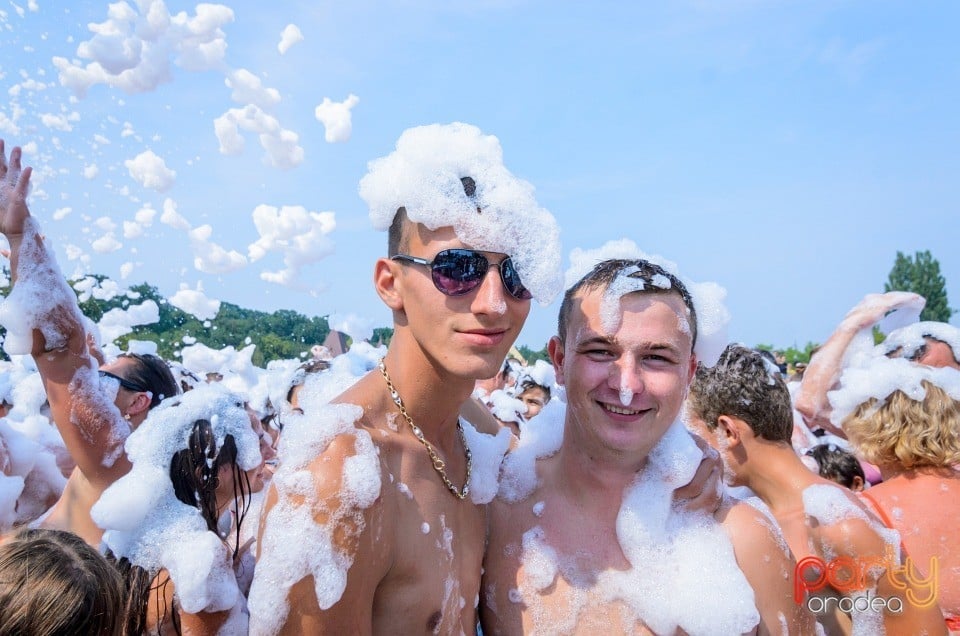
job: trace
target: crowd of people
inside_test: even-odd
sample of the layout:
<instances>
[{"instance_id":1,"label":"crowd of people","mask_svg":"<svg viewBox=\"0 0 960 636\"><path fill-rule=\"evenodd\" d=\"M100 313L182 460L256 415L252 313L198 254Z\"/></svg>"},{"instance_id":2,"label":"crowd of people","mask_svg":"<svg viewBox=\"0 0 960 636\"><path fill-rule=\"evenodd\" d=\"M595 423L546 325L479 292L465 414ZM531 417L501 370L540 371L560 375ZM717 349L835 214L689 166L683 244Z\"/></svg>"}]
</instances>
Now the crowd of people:
<instances>
[{"instance_id":1,"label":"crowd of people","mask_svg":"<svg viewBox=\"0 0 960 636\"><path fill-rule=\"evenodd\" d=\"M617 249L599 253L563 290L558 226L524 182L504 168L498 141L471 126L456 124L408 129L391 155L374 161L359 187L375 227L387 231L386 255L374 264L374 289L393 314L393 336L387 347L359 342L337 357L317 347L310 360L275 361L264 369L194 368L160 358L148 342L120 352L83 313L26 203L31 171L0 139L0 230L8 242L13 288L0 309L9 361L0 367L0 634L273 634L356 633L527 634L960 633L960 330L948 324L917 321L925 300L906 291L869 295L846 316L793 383L766 353L724 340L723 314L708 286L687 280L672 263ZM563 291L556 335L548 343L549 361L525 362L512 348L535 298L545 305ZM887 337L875 346L871 330L880 323Z\"/></svg>"}]
</instances>

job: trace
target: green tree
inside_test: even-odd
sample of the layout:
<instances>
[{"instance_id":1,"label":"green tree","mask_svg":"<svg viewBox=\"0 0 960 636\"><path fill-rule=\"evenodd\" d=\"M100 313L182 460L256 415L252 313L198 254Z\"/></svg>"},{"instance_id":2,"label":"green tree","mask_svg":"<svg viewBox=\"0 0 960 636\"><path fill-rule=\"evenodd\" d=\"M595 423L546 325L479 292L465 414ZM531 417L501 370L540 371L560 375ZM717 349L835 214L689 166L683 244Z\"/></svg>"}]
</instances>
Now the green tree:
<instances>
[{"instance_id":1,"label":"green tree","mask_svg":"<svg viewBox=\"0 0 960 636\"><path fill-rule=\"evenodd\" d=\"M885 291L909 291L925 296L927 303L919 319L926 321L948 322L955 311L949 307L947 296L945 279L940 272L939 262L933 258L929 250L916 252L914 256L905 255L901 252L897 252L894 265L884 286Z\"/></svg>"},{"instance_id":2,"label":"green tree","mask_svg":"<svg viewBox=\"0 0 960 636\"><path fill-rule=\"evenodd\" d=\"M538 360L543 360L549 363L550 359L548 354L546 345L539 351L532 350L532 349L525 345L521 345L517 349L529 365L533 365Z\"/></svg>"}]
</instances>

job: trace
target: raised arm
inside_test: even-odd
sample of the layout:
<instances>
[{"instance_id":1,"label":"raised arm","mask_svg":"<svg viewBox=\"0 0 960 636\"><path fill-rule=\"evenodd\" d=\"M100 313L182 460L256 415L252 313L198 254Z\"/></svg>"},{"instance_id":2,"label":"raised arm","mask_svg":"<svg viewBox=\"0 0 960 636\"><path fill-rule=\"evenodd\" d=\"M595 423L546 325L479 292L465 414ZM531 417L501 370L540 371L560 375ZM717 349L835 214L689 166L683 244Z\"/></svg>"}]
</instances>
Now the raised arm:
<instances>
[{"instance_id":1,"label":"raised arm","mask_svg":"<svg viewBox=\"0 0 960 636\"><path fill-rule=\"evenodd\" d=\"M869 294L857 305L851 309L831 335L812 358L804 374L800 389L794 406L801 414L808 428L823 428L836 435L845 437L842 430L830 421L830 407L827 394L835 385L842 370L844 357L853 340L858 333L875 325L886 315L893 310L910 305L923 305L924 299L915 293L894 291L881 294Z\"/></svg>"},{"instance_id":2,"label":"raised arm","mask_svg":"<svg viewBox=\"0 0 960 636\"><path fill-rule=\"evenodd\" d=\"M123 445L130 429L109 397L101 390L96 361L90 354L82 316L74 294L67 284L29 211L26 200L32 170L21 166L21 148L13 147L8 165L4 144L0 139L0 230L9 242L13 288L0 313L0 318L9 331L5 346L9 352L32 354L42 378L51 410L51 415L78 467L92 484L104 487L129 470L129 465L123 453Z\"/></svg>"}]
</instances>

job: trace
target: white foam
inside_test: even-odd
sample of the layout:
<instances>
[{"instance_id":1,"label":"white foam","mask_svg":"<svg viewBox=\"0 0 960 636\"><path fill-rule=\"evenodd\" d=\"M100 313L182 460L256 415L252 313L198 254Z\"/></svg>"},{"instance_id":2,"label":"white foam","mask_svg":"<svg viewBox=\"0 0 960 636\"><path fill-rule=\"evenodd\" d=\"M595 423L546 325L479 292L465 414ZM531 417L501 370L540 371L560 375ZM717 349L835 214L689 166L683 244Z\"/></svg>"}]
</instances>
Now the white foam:
<instances>
[{"instance_id":1,"label":"white foam","mask_svg":"<svg viewBox=\"0 0 960 636\"><path fill-rule=\"evenodd\" d=\"M171 459L176 452L189 446L189 439L196 420L205 419L211 422L217 448L221 448L227 435L233 436L237 449L237 465L244 470L255 468L260 462L259 440L253 432L241 398L216 384L199 386L192 391L168 400L152 410L145 421L127 438L126 451L132 465L131 470L108 488L91 510L93 520L105 530L103 542L115 553L155 574L163 567L167 570L176 588L180 605L187 613L226 611L244 602L228 557L229 547L214 533L209 531L199 509L182 503L176 498L169 474Z\"/></svg>"},{"instance_id":2,"label":"white foam","mask_svg":"<svg viewBox=\"0 0 960 636\"><path fill-rule=\"evenodd\" d=\"M470 422L463 420L463 427L464 435L472 456L472 469L469 484L471 502L478 504L486 504L493 500L497 493L499 472L504 456L509 448L512 436L509 430L505 428L501 428L496 435L490 435L477 431Z\"/></svg>"},{"instance_id":3,"label":"white foam","mask_svg":"<svg viewBox=\"0 0 960 636\"><path fill-rule=\"evenodd\" d=\"M859 405L876 398L881 405L895 390L900 390L912 400L921 401L927 393L921 382L927 381L941 388L954 400L960 400L960 372L948 367L936 368L918 364L904 358L887 358L878 351L854 357L841 373L838 388L827 393L832 410L831 421L839 427Z\"/></svg>"},{"instance_id":4,"label":"white foam","mask_svg":"<svg viewBox=\"0 0 960 636\"><path fill-rule=\"evenodd\" d=\"M536 471L536 460L556 453L562 444L566 406L561 399L552 399L541 411L538 416L529 420L521 430L519 444L504 458L498 495L508 502L516 502L525 498L536 489L538 482Z\"/></svg>"},{"instance_id":5,"label":"white foam","mask_svg":"<svg viewBox=\"0 0 960 636\"><path fill-rule=\"evenodd\" d=\"M887 353L900 349L900 356L907 358L912 358L918 348L926 344L925 335L945 343L951 348L954 358L960 361L960 329L947 323L930 321L923 321L910 324L891 331L880 347Z\"/></svg>"},{"instance_id":6,"label":"white foam","mask_svg":"<svg viewBox=\"0 0 960 636\"><path fill-rule=\"evenodd\" d=\"M482 134L478 128L461 122L445 125L436 124L408 129L399 137L394 153L369 163L369 173L360 181L360 194L369 207L371 221L377 230L388 230L398 209L404 206L410 219L434 229L451 225L462 242L476 249L509 254L516 265L524 284L541 304L548 305L561 290L559 229L552 215L536 203L531 185L510 173L503 164L501 147L497 137ZM476 190L474 196L468 196L461 181L466 176L475 180Z\"/></svg>"},{"instance_id":7,"label":"white foam","mask_svg":"<svg viewBox=\"0 0 960 636\"><path fill-rule=\"evenodd\" d=\"M380 493L381 483L378 454L368 432L353 425L363 415L360 407L348 404L335 404L313 413L310 418L291 418L285 426L279 449L280 463L273 480L278 493L278 502L267 516L261 543L261 553L250 594L251 634L273 634L278 632L289 611L287 597L291 587L306 576L314 577L314 589L320 609L327 609L340 600L346 585L346 577L353 560L352 554L341 552L334 544L335 526L346 518L360 532L363 527L362 511L371 505ZM328 502L320 502L309 467L322 454L334 438L342 435L354 438L355 453L344 461L342 486L339 495L341 503L338 510L327 509ZM312 510L325 508L329 511L330 524L317 524Z\"/></svg>"},{"instance_id":8,"label":"white foam","mask_svg":"<svg viewBox=\"0 0 960 636\"><path fill-rule=\"evenodd\" d=\"M33 330L39 330L44 337L47 349L65 347L68 335L60 330L60 324L75 325L83 324L75 295L66 282L46 241L41 239L38 226L32 217L28 217L24 224L23 236L18 256L17 282L13 289L0 305L0 322L7 331L3 344L4 349L9 355L31 353L33 341ZM0 204L5 204L7 194L0 192ZM68 315L55 322L50 318L54 315L63 316Z\"/></svg>"}]
</instances>

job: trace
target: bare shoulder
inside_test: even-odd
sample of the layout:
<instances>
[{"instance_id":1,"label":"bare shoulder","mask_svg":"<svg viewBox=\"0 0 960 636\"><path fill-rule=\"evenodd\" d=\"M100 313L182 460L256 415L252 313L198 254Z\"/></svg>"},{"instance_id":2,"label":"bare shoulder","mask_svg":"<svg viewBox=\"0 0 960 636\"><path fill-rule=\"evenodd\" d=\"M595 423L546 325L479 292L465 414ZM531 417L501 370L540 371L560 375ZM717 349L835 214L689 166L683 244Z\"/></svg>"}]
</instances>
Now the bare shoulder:
<instances>
[{"instance_id":1,"label":"bare shoulder","mask_svg":"<svg viewBox=\"0 0 960 636\"><path fill-rule=\"evenodd\" d=\"M477 431L483 433L491 435L495 435L501 430L502 426L492 415L489 410L475 398L469 398L463 405L461 409L461 416L472 424Z\"/></svg>"},{"instance_id":2,"label":"bare shoulder","mask_svg":"<svg viewBox=\"0 0 960 636\"><path fill-rule=\"evenodd\" d=\"M726 500L721 508L722 514L721 522L727 530L735 546L740 545L748 549L758 549L772 544L783 549L787 549L779 528L775 522L756 507L745 502L733 500Z\"/></svg>"}]
</instances>

